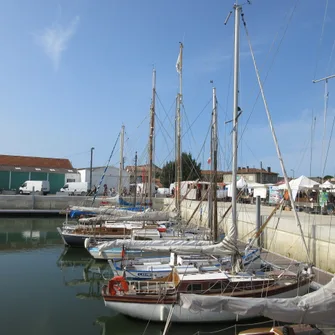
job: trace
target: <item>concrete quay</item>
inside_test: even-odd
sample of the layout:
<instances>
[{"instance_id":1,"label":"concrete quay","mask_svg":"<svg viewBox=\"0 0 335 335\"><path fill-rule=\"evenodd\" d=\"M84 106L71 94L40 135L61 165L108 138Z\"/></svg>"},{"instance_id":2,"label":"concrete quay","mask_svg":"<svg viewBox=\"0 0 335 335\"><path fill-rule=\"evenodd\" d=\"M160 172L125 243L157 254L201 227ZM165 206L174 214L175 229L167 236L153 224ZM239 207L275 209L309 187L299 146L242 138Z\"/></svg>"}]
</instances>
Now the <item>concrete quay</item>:
<instances>
[{"instance_id":1,"label":"concrete quay","mask_svg":"<svg viewBox=\"0 0 335 335\"><path fill-rule=\"evenodd\" d=\"M66 208L73 206L92 206L93 197L75 196L70 196L62 194L42 196L44 195L1 195L0 197L0 215L6 216L11 215L41 215L45 216L50 215L65 215ZM113 202L113 198L103 197L96 197L93 208L104 204L116 205L115 200ZM153 206L154 209L160 209L163 207L164 199L160 198L154 199ZM125 201L132 203L132 198L124 198Z\"/></svg>"},{"instance_id":2,"label":"concrete quay","mask_svg":"<svg viewBox=\"0 0 335 335\"><path fill-rule=\"evenodd\" d=\"M335 273L335 217L332 215L311 214L302 212L297 212L300 220L310 259L313 265L322 270L331 273ZM307 252L302 241L301 235L292 211L278 211L271 219L264 231L261 237L261 244L266 251L273 253L272 260L275 261L275 254L279 255L302 262L308 262ZM248 204L238 204L238 239L242 242L247 242L252 237L256 230L256 206ZM206 226L208 221L208 202L203 202L197 210L198 201L184 200L181 205L182 215L183 219L188 220L196 209L196 211L192 219L192 225ZM227 228L231 220L231 210L222 221L222 217L230 203L222 202L218 202L218 219L220 231L227 233ZM263 223L275 207L269 206L261 206L261 217ZM165 198L164 203L165 208L173 206L174 199Z\"/></svg>"}]
</instances>

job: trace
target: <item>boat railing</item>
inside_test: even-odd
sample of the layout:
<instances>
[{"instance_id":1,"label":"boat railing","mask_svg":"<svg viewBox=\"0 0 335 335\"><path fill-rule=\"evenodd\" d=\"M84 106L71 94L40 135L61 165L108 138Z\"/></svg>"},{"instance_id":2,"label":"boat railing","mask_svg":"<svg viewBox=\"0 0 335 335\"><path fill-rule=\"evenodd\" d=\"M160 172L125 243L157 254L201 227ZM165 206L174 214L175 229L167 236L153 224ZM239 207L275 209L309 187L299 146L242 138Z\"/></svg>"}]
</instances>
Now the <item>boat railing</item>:
<instances>
[{"instance_id":1,"label":"boat railing","mask_svg":"<svg viewBox=\"0 0 335 335\"><path fill-rule=\"evenodd\" d=\"M136 280L138 281L128 281L129 287L129 289L135 291L137 295L138 294L155 294L160 295L175 294L176 292L175 284L173 282L153 281L140 281Z\"/></svg>"}]
</instances>

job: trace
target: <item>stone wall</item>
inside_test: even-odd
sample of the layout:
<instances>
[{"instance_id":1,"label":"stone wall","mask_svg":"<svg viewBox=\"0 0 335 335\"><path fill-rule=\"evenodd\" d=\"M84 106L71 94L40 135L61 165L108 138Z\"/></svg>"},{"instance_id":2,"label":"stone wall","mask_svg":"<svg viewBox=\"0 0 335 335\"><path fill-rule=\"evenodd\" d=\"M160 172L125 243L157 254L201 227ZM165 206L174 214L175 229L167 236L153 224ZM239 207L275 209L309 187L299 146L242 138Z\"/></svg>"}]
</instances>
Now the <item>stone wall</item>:
<instances>
[{"instance_id":1,"label":"stone wall","mask_svg":"<svg viewBox=\"0 0 335 335\"><path fill-rule=\"evenodd\" d=\"M334 273L335 271L335 216L325 215L308 214L303 212L298 212L304 237L312 263L317 267L323 270ZM302 240L301 234L292 211L277 211L268 224L262 236L262 245L268 250L299 261L308 261L307 252ZM238 240L246 242L251 238L256 229L256 206L252 205L238 204ZM219 202L218 205L219 228L221 232L227 232L227 228L231 221L231 210L222 222L221 218L231 203ZM191 224L204 226L207 225L208 203L204 202L196 211ZM198 201L184 200L182 203L182 215L183 219L188 220L198 205ZM261 206L261 213L263 223L274 208L273 207L265 206ZM171 202L173 207L173 199L165 199L165 207L170 206Z\"/></svg>"}]
</instances>

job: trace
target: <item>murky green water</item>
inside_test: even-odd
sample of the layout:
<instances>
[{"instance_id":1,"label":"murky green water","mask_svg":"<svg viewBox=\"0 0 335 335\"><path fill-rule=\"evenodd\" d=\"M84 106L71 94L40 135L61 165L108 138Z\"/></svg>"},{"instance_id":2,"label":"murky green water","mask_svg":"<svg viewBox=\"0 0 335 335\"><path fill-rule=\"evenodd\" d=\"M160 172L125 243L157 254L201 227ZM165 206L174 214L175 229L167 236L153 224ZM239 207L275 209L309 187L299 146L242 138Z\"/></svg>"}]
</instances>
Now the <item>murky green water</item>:
<instances>
[{"instance_id":1,"label":"murky green water","mask_svg":"<svg viewBox=\"0 0 335 335\"><path fill-rule=\"evenodd\" d=\"M118 315L109 309L105 308L100 292L102 286L112 275L107 262L97 262L83 249L65 248L55 228L62 224L63 219L7 218L0 218L0 293L1 301L0 324L0 334L7 335L17 334L32 335L62 335L129 334L161 334L165 324L155 323L149 323ZM168 334L193 334L198 331L202 334L207 334L230 326L225 324L207 325L177 325L173 324L169 330ZM215 334L235 334L235 329L227 330Z\"/></svg>"}]
</instances>

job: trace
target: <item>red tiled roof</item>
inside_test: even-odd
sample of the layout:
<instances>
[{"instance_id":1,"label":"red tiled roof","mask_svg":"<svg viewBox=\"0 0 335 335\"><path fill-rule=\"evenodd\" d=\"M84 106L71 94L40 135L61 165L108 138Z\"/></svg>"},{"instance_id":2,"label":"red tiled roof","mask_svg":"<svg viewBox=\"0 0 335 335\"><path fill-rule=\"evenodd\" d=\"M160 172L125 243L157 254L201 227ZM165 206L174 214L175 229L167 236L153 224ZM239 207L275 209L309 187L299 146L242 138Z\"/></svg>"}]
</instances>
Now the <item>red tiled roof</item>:
<instances>
[{"instance_id":1,"label":"red tiled roof","mask_svg":"<svg viewBox=\"0 0 335 335\"><path fill-rule=\"evenodd\" d=\"M36 157L22 156L0 155L0 165L6 166L25 167L32 167L49 168L70 169L74 169L71 163L68 159L60 158L48 158Z\"/></svg>"}]
</instances>

